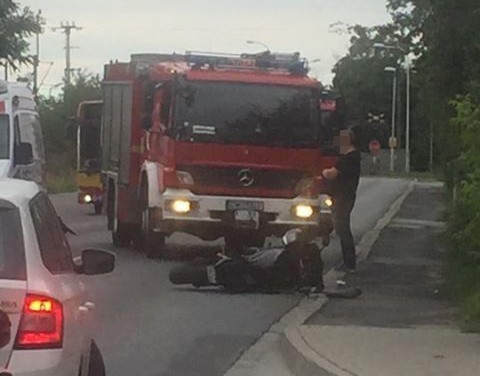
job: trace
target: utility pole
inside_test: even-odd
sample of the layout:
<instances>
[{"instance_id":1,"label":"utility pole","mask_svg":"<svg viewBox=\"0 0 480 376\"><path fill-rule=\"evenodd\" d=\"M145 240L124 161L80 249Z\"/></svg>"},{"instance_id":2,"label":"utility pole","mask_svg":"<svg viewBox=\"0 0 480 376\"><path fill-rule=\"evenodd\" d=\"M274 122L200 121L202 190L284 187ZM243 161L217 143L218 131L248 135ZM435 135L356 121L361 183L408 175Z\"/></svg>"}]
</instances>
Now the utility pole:
<instances>
[{"instance_id":1,"label":"utility pole","mask_svg":"<svg viewBox=\"0 0 480 376\"><path fill-rule=\"evenodd\" d=\"M389 72L393 74L393 84L392 107L391 131L389 143L390 151L390 172L394 173L395 167L395 148L397 148L395 135L396 135L395 129L396 127L396 104L397 98L396 100L397 88L397 69L394 67L387 67L383 70L386 72Z\"/></svg>"},{"instance_id":2,"label":"utility pole","mask_svg":"<svg viewBox=\"0 0 480 376\"><path fill-rule=\"evenodd\" d=\"M70 41L71 41L71 34L72 30L82 30L82 27L75 26L75 22L70 22L61 22L60 26L52 28L53 31L61 30L66 36L66 43L65 47L66 55L65 78L65 83L68 87L71 81L71 74L72 70L71 65L71 51L72 49Z\"/></svg>"},{"instance_id":3,"label":"utility pole","mask_svg":"<svg viewBox=\"0 0 480 376\"><path fill-rule=\"evenodd\" d=\"M372 46L375 48L391 50L396 50L401 51L404 55L404 66L406 74L406 113L405 148L405 172L410 174L411 166L410 137L411 115L411 75L412 63L409 55L409 51L397 46L393 46L387 45L383 43L376 43Z\"/></svg>"},{"instance_id":4,"label":"utility pole","mask_svg":"<svg viewBox=\"0 0 480 376\"><path fill-rule=\"evenodd\" d=\"M42 27L45 23L44 19L41 16L43 11L39 10L36 16L36 20L39 26L40 26L40 30L36 33L36 52L33 58L33 93L36 97L39 89L38 84L38 70L40 59L40 35L43 31Z\"/></svg>"},{"instance_id":5,"label":"utility pole","mask_svg":"<svg viewBox=\"0 0 480 376\"><path fill-rule=\"evenodd\" d=\"M411 163L410 158L411 160L410 147L410 133L411 115L410 110L411 112L411 62L407 53L405 56L406 86L406 136L405 134L406 140L406 149L405 172L410 174L411 167Z\"/></svg>"}]
</instances>

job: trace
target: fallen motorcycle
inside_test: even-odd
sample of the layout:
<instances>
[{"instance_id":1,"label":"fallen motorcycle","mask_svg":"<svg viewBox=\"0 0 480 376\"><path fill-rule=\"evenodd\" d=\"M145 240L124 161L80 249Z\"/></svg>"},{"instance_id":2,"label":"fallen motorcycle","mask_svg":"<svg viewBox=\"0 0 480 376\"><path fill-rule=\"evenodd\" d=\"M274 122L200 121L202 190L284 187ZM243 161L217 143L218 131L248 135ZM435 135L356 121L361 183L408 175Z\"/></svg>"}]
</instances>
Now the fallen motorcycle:
<instances>
[{"instance_id":1,"label":"fallen motorcycle","mask_svg":"<svg viewBox=\"0 0 480 376\"><path fill-rule=\"evenodd\" d=\"M323 291L323 263L319 246L306 234L297 228L289 231L282 238L283 245L278 247L254 248L248 248L237 251L235 256L227 256L223 253L219 253L215 258L191 264L186 264L175 267L170 271L169 279L175 285L190 284L196 287L213 286L221 286L230 292L264 291L271 292L283 290L307 288L318 291Z\"/></svg>"}]
</instances>

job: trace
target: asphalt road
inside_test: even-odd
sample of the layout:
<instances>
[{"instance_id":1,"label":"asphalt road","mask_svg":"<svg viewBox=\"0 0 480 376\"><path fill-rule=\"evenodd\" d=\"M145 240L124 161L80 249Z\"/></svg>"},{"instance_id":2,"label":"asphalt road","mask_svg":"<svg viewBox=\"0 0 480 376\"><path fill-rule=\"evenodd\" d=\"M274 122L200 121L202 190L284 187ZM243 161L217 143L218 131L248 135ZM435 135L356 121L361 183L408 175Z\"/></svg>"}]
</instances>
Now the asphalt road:
<instances>
[{"instance_id":1,"label":"asphalt road","mask_svg":"<svg viewBox=\"0 0 480 376\"><path fill-rule=\"evenodd\" d=\"M145 376L219 376L224 374L238 357L251 345L276 321L297 304L301 296L284 294L269 295L257 294L229 295L218 290L201 290L174 287L168 283L168 272L176 260L187 258L194 251L201 251L222 245L222 241L206 243L185 234L176 234L167 241L172 261L152 261L129 249L113 249L104 216L92 216L93 207L76 205L75 194L53 195L53 201L60 215L79 235L68 238L75 253L87 247L111 249L118 255L116 270L110 275L84 279L96 305L96 339L103 353L109 375L118 376L140 375ZM353 231L357 241L367 231L371 229L406 188L408 182L403 180L380 178L362 179L352 220ZM330 267L339 262L340 250L335 238L323 255Z\"/></svg>"}]
</instances>

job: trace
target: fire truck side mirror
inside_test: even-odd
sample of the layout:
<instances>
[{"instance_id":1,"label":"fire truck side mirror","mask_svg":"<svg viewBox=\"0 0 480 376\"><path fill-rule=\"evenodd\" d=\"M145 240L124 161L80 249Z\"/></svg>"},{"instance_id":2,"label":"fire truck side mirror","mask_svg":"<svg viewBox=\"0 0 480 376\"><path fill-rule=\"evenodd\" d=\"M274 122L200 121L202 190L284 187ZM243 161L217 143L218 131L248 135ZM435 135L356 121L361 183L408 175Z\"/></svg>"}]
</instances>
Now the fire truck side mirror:
<instances>
[{"instance_id":1,"label":"fire truck side mirror","mask_svg":"<svg viewBox=\"0 0 480 376\"><path fill-rule=\"evenodd\" d=\"M147 114L145 114L142 116L141 125L142 129L146 131L150 130L152 126L152 119L151 115Z\"/></svg>"}]
</instances>

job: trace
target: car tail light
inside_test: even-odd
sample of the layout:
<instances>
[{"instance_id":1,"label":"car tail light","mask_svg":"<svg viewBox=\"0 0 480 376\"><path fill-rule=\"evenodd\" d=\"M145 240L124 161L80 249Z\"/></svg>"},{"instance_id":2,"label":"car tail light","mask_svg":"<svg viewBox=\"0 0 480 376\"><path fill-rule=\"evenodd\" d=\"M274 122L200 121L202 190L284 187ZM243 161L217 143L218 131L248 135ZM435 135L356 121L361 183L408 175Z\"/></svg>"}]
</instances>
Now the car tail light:
<instances>
[{"instance_id":1,"label":"car tail light","mask_svg":"<svg viewBox=\"0 0 480 376\"><path fill-rule=\"evenodd\" d=\"M44 349L61 348L63 340L63 320L64 322L63 308L61 303L49 297L39 295L27 294L24 305L15 345L15 349Z\"/></svg>"}]
</instances>

